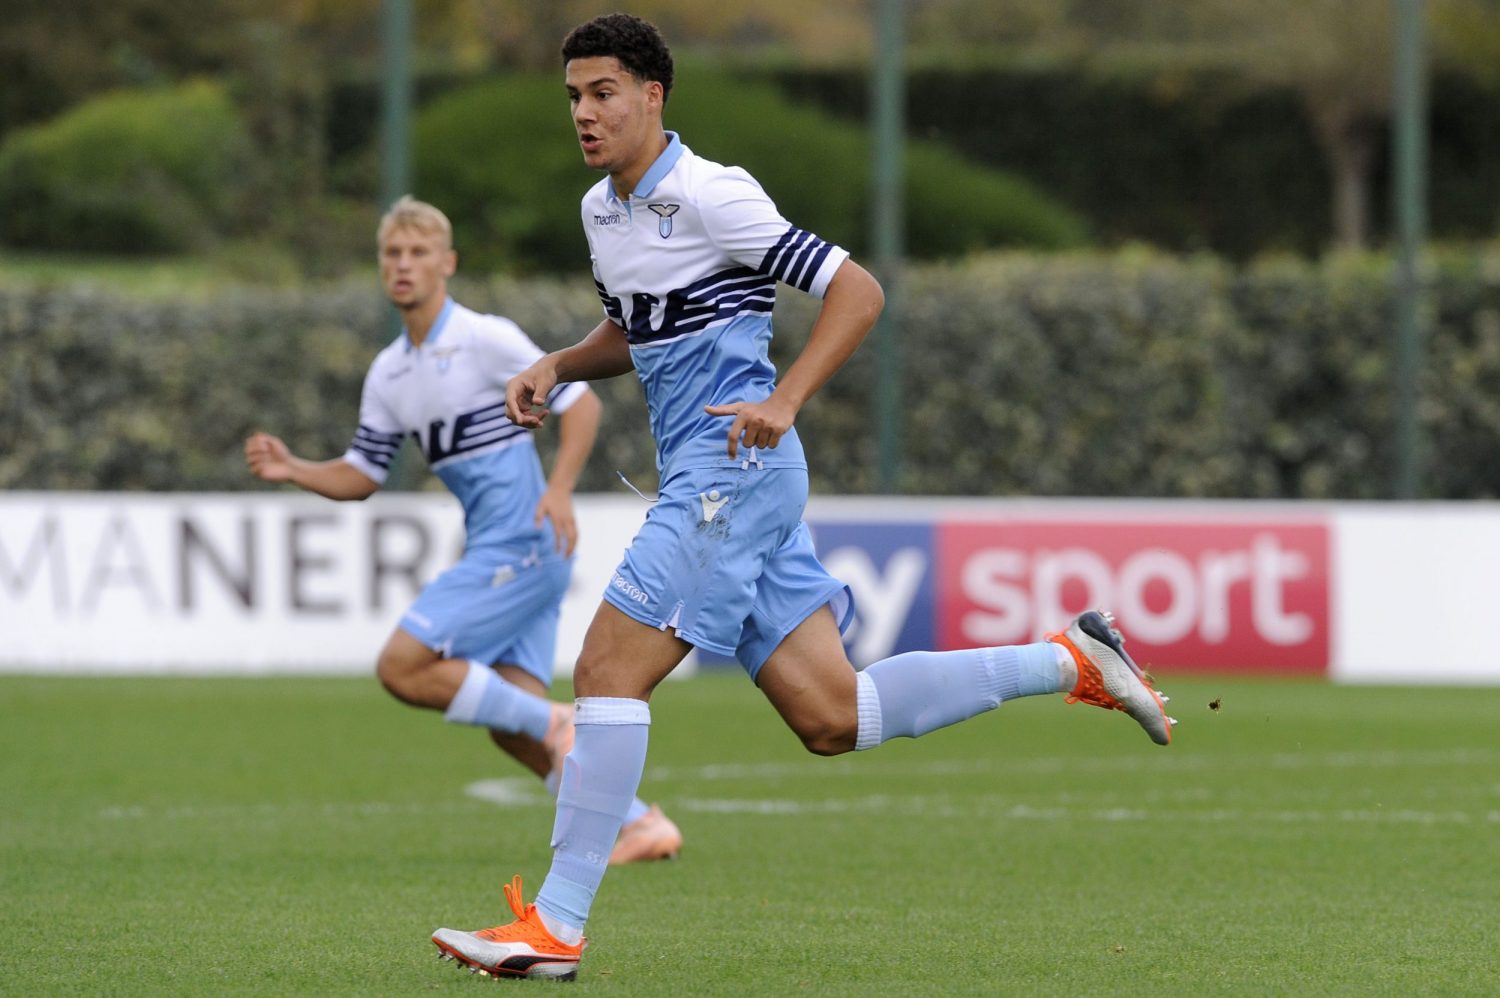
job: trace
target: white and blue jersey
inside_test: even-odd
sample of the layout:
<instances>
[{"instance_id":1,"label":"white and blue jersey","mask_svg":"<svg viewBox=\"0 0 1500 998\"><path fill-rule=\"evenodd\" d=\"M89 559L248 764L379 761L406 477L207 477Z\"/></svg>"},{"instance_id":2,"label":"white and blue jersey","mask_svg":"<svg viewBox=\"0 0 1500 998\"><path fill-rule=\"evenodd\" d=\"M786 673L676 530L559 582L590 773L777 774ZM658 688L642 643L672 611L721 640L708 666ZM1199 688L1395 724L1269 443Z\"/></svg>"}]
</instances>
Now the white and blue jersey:
<instances>
[{"instance_id":1,"label":"white and blue jersey","mask_svg":"<svg viewBox=\"0 0 1500 998\"><path fill-rule=\"evenodd\" d=\"M383 482L403 437L410 434L439 478L463 505L468 549L490 545L549 555L554 549L550 521L538 530L533 521L536 505L545 489L545 480L530 432L510 422L505 412L505 392L508 381L544 355L516 324L501 317L477 313L448 299L423 344L414 347L405 333L381 351L372 363L364 383L358 430L344 460L377 483ZM587 389L582 383L559 385L548 398L554 412L565 412Z\"/></svg>"},{"instance_id":2,"label":"white and blue jersey","mask_svg":"<svg viewBox=\"0 0 1500 998\"><path fill-rule=\"evenodd\" d=\"M635 368L645 391L661 477L664 481L678 471L740 464L727 458L727 433L733 418L707 415L704 405L767 399L774 389L776 373L768 354L777 281L821 297L848 252L786 222L759 184L744 169L723 166L692 154L675 133L668 132L669 144L626 201L619 200L606 176L582 200L582 221L590 248L596 286L607 316L626 331ZM774 449L752 450L744 459L765 467L806 468L801 443L792 429Z\"/></svg>"},{"instance_id":3,"label":"white and blue jersey","mask_svg":"<svg viewBox=\"0 0 1500 998\"><path fill-rule=\"evenodd\" d=\"M598 291L608 317L624 328L646 399L658 453L659 495L606 589L604 600L637 621L666 630L702 649L738 658L752 678L790 632L826 604L842 630L853 618L852 594L820 564L801 516L809 490L805 458L795 430L788 431L774 449L741 448L738 460L727 457L728 431L733 418L708 415L704 405L763 401L774 392L776 372L768 357L772 309L778 280L821 297L848 253L787 222L748 172L698 158L669 131L669 144L625 202L617 198L607 177L587 193L581 206Z\"/></svg>"}]
</instances>

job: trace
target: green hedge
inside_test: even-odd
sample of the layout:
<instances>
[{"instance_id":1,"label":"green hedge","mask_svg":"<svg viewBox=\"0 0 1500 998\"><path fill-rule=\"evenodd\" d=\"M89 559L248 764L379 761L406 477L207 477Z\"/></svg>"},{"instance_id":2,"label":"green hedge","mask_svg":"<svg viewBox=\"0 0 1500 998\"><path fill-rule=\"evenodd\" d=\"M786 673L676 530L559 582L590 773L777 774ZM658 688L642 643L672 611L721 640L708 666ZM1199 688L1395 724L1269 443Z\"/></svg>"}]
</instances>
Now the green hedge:
<instances>
[{"instance_id":1,"label":"green hedge","mask_svg":"<svg viewBox=\"0 0 1500 998\"><path fill-rule=\"evenodd\" d=\"M233 103L218 84L201 81L170 88L117 92L93 99L49 122L10 133L0 147L0 242L15 247L93 252L144 253L196 249L234 230L249 148Z\"/></svg>"},{"instance_id":2,"label":"green hedge","mask_svg":"<svg viewBox=\"0 0 1500 998\"><path fill-rule=\"evenodd\" d=\"M1108 256L999 255L914 269L903 286L908 315L901 341L904 491L915 494L1062 495L1351 499L1388 496L1392 479L1391 302L1388 259L1366 255L1323 262L1271 261L1240 269L1212 259L1181 259L1131 252ZM374 286L364 284L311 293L233 292L208 300L136 300L75 289L0 288L0 487L191 490L249 488L239 457L242 437L257 426L279 433L307 457L342 454L352 433L363 372L382 340L384 307ZM1448 254L1431 265L1430 329L1420 416L1429 445L1425 494L1437 498L1500 497L1500 251ZM819 493L872 491L879 463L870 432L873 350L866 346L799 419ZM597 320L597 301L587 281L509 280L459 285L461 301L515 317L546 348L573 342ZM615 491L617 468L649 488L654 464L639 387L629 376L599 384L609 412L599 450L582 481L585 491ZM777 359L783 366L802 344L816 302L788 291L778 311Z\"/></svg>"},{"instance_id":3,"label":"green hedge","mask_svg":"<svg viewBox=\"0 0 1500 998\"><path fill-rule=\"evenodd\" d=\"M491 80L438 97L420 112L414 129L418 195L444 207L455 223L457 245L468 266L571 273L584 264L588 255L578 213L579 198L600 176L583 166L559 73ZM667 104L665 123L701 156L750 169L790 220L859 254L865 251L869 214L869 139L862 128L787 102L771 86L687 67ZM1032 185L1002 171L980 167L933 143L913 142L908 151L909 183L905 215L910 253L922 258L999 246L1059 248L1082 244L1087 230L1077 215Z\"/></svg>"}]
</instances>

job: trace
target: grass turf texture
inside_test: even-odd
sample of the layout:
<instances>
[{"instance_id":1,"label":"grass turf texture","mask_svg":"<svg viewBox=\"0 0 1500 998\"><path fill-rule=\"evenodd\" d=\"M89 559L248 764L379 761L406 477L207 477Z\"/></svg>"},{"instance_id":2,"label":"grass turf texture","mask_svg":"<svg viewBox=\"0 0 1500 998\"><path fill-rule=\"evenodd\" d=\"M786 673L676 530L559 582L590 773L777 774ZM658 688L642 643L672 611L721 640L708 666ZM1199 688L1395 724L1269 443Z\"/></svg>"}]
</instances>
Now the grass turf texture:
<instances>
[{"instance_id":1,"label":"grass turf texture","mask_svg":"<svg viewBox=\"0 0 1500 998\"><path fill-rule=\"evenodd\" d=\"M1500 894L1500 690L1343 688L1315 684L1202 680L1165 683L1182 724L1171 749L1157 749L1125 718L1052 698L1021 701L965 725L833 761L809 757L739 675L706 675L659 691L644 797L663 802L688 836L681 861L612 871L596 906L576 993L650 995L1477 993L1500 993L1495 951ZM427 935L439 925L474 929L508 919L499 885L520 871L532 897L546 870L552 810L537 789L479 733L393 703L368 679L0 678L0 993L353 994L476 993L546 985L481 980L437 961ZM486 779L526 800L505 808L465 792Z\"/></svg>"}]
</instances>

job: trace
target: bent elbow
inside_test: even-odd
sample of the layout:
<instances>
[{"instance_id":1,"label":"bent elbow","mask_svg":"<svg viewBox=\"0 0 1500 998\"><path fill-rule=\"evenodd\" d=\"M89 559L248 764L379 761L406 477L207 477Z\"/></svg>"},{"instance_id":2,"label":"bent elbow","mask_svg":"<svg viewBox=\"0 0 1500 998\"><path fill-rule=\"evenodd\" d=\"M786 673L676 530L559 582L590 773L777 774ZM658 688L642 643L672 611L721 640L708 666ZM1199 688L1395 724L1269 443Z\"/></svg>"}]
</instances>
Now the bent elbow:
<instances>
[{"instance_id":1,"label":"bent elbow","mask_svg":"<svg viewBox=\"0 0 1500 998\"><path fill-rule=\"evenodd\" d=\"M886 299L882 286L872 276L870 280L869 309L870 320L872 324L877 320L884 310Z\"/></svg>"}]
</instances>

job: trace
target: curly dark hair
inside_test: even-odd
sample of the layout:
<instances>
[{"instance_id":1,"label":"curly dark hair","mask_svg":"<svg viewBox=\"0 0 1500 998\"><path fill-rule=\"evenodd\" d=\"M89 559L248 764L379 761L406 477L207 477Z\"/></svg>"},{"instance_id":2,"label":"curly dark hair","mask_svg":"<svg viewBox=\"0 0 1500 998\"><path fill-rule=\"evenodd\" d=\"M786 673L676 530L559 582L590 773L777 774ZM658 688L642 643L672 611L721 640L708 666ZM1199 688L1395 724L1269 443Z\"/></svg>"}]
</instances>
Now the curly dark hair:
<instances>
[{"instance_id":1,"label":"curly dark hair","mask_svg":"<svg viewBox=\"0 0 1500 998\"><path fill-rule=\"evenodd\" d=\"M623 13L614 13L595 18L575 28L564 40L561 52L564 64L574 59L596 57L615 57L636 80L660 82L663 88L663 102L670 93L673 81L673 64L670 52L658 29L652 24L634 15Z\"/></svg>"}]
</instances>

